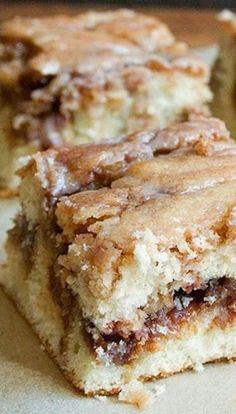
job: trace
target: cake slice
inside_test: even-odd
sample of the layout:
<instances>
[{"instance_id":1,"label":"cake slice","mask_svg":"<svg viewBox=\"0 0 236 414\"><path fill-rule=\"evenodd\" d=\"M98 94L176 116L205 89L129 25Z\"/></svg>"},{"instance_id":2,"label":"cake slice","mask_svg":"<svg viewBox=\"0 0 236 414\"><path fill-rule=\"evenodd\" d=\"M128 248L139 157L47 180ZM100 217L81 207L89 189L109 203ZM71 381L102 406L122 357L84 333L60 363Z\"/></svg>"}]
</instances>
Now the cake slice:
<instances>
[{"instance_id":1,"label":"cake slice","mask_svg":"<svg viewBox=\"0 0 236 414\"><path fill-rule=\"evenodd\" d=\"M140 132L106 144L85 145L72 149L65 148L36 153L20 172L22 180L20 188L21 209L9 234L6 246L7 261L1 272L0 281L6 292L32 326L46 348L71 383L86 394L115 394L127 383L138 380L143 381L164 376L190 368L198 368L203 363L224 358L233 359L236 355L236 229L236 146L221 120L201 118L181 123L161 131Z\"/></svg>"},{"instance_id":2,"label":"cake slice","mask_svg":"<svg viewBox=\"0 0 236 414\"><path fill-rule=\"evenodd\" d=\"M67 144L79 144L85 142L97 142L103 139L124 134L142 129L164 127L180 118L193 109L202 111L212 97L207 84L209 75L208 66L197 57L192 55L185 44L177 42L167 27L159 19L129 10L120 10L111 12L92 12L76 16L58 16L43 18L16 18L0 23L0 141L1 145L0 162L0 185L9 185L18 158L36 151Z\"/></svg>"},{"instance_id":3,"label":"cake slice","mask_svg":"<svg viewBox=\"0 0 236 414\"><path fill-rule=\"evenodd\" d=\"M212 104L212 111L216 117L217 115L225 121L234 138L236 138L236 15L229 11L225 10L219 14L218 19L220 21L222 28L222 33L219 54L213 69L211 84L214 95L214 98Z\"/></svg>"}]
</instances>

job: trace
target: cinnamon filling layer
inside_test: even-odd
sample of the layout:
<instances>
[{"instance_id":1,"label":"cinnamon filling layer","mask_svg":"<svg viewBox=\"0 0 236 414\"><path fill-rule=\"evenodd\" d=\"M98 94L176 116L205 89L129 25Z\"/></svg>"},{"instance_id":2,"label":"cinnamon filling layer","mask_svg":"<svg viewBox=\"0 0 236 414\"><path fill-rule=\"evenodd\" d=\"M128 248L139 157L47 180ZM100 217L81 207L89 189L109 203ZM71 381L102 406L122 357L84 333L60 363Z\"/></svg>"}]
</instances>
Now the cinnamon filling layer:
<instances>
[{"instance_id":1,"label":"cinnamon filling layer","mask_svg":"<svg viewBox=\"0 0 236 414\"><path fill-rule=\"evenodd\" d=\"M86 330L97 358L107 363L113 362L120 365L128 363L136 357L134 356L144 348L150 351L155 350L158 345L158 340L168 339L171 337L177 337L183 324L205 309L215 306L219 309L218 316L214 319L213 323L223 329L228 325L232 324L236 319L236 281L223 276L221 279L209 281L206 289L193 290L191 293L187 294L182 290L175 292L174 297L175 306L172 310L163 309L154 314L148 316L141 330L134 332L125 337L114 327L112 334L106 335L99 332L89 323Z\"/></svg>"}]
</instances>

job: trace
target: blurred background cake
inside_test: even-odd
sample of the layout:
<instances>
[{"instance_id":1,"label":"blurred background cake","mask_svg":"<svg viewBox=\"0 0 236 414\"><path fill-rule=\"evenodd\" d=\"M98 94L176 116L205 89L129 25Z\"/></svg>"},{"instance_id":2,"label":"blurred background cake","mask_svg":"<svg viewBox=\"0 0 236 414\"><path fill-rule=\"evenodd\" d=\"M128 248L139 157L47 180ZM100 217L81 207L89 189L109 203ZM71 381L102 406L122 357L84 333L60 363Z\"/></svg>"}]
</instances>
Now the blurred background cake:
<instances>
[{"instance_id":1,"label":"blurred background cake","mask_svg":"<svg viewBox=\"0 0 236 414\"><path fill-rule=\"evenodd\" d=\"M151 128L162 128L176 121L186 118L191 111L203 111L205 106L211 99L211 93L208 86L209 72L207 65L190 51L185 43L177 42L167 26L158 19L129 10L118 10L113 12L91 12L73 17L63 16L56 16L45 18L16 18L2 22L0 29L0 184L4 186L10 184L18 157L37 151L68 144L80 144L86 142L95 142L134 131Z\"/></svg>"}]
</instances>

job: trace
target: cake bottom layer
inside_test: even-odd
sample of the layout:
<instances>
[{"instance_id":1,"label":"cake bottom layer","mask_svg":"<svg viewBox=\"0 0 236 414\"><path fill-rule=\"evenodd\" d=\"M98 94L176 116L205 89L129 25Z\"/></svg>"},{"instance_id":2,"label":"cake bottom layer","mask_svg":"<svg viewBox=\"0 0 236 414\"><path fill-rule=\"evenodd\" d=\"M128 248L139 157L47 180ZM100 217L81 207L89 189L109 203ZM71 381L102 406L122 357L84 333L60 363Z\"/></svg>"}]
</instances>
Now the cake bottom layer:
<instances>
[{"instance_id":1,"label":"cake bottom layer","mask_svg":"<svg viewBox=\"0 0 236 414\"><path fill-rule=\"evenodd\" d=\"M119 365L106 359L102 347L100 354L94 351L88 336L85 331L85 324L76 305L71 307L66 325L63 319L62 311L54 299L50 286L50 272L54 258L44 240L44 244L38 243L38 251L34 258L34 266L29 270L29 265L22 252L13 237L8 249L10 256L9 265L1 268L0 281L7 294L14 302L22 314L30 323L49 353L56 361L67 379L73 384L75 388L89 394L111 394L119 392L122 386L134 379L146 380L165 376L191 368L199 368L204 363L224 358L229 359L236 359L236 315L233 311L220 325L217 321L222 318L223 307L216 305L201 307L198 312L194 312L190 319L182 324L176 335L165 338L157 337L149 348L144 347L132 360L125 364Z\"/></svg>"},{"instance_id":2,"label":"cake bottom layer","mask_svg":"<svg viewBox=\"0 0 236 414\"><path fill-rule=\"evenodd\" d=\"M84 335L83 329L81 325L81 319L74 317L73 323L64 340L64 348L63 355L50 345L49 341L44 331L39 331L35 325L33 327L35 331L51 357L54 359L66 378L79 391L81 391L88 395L109 395L118 393L124 384L128 383L134 379L145 381L164 377L189 369L201 370L203 364L224 359L232 360L236 359L236 323L232 326L223 329L213 325L213 321L215 317L215 312L210 312L206 315L199 315L195 321L194 325L186 327L182 330L180 338L170 339L164 343L160 343L157 349L150 352L145 352L129 364L120 366L101 364L94 357ZM18 303L17 307L25 318L32 324L31 317L24 312L24 306ZM55 341L60 334L60 330L54 330ZM45 327L49 320L45 319ZM8 295L14 301L8 291Z\"/></svg>"}]
</instances>

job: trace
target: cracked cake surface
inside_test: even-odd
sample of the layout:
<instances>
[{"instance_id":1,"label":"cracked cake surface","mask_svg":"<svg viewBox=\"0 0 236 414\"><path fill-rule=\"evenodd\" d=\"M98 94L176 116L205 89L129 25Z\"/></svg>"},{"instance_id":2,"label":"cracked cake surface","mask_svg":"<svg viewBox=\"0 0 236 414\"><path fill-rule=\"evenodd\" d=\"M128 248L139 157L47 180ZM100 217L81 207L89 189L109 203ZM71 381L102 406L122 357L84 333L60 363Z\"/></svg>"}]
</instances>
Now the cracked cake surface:
<instances>
[{"instance_id":1,"label":"cracked cake surface","mask_svg":"<svg viewBox=\"0 0 236 414\"><path fill-rule=\"evenodd\" d=\"M72 384L87 394L110 394L119 392L130 381L143 380L163 376L189 368L199 367L202 363L224 358L235 359L236 310L236 295L235 231L236 225L236 147L223 122L217 119L196 116L189 120L162 130L144 131L96 145L85 145L71 149L67 148L53 149L33 155L26 166L20 170L21 182L20 193L21 209L9 234L6 248L8 257L0 281L6 291L32 326L49 352Z\"/></svg>"}]
</instances>

